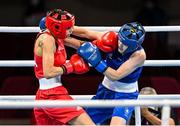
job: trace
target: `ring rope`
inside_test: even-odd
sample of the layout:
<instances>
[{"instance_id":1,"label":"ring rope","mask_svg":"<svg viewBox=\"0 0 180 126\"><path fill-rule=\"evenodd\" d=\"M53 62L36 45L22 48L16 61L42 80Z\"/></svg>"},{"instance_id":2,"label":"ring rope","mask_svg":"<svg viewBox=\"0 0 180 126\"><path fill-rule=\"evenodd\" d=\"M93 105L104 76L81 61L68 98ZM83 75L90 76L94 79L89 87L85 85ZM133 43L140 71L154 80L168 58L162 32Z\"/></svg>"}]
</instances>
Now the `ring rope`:
<instances>
[{"instance_id":1,"label":"ring rope","mask_svg":"<svg viewBox=\"0 0 180 126\"><path fill-rule=\"evenodd\" d=\"M32 60L10 60L12 61L8 60L1 60L0 63L0 67L33 67L35 64L36 63ZM160 67L175 66L180 66L180 60L146 60L144 64L144 66L151 67Z\"/></svg>"},{"instance_id":2,"label":"ring rope","mask_svg":"<svg viewBox=\"0 0 180 126\"><path fill-rule=\"evenodd\" d=\"M36 107L38 108L47 107L51 108L58 107L71 107L75 106L92 107L107 107L124 106L168 106L179 107L180 105L180 100L170 99L165 99L163 100L47 100L29 101L24 101L6 100L1 100L0 103L0 109L15 109L19 108L22 109L28 109Z\"/></svg>"},{"instance_id":3,"label":"ring rope","mask_svg":"<svg viewBox=\"0 0 180 126\"><path fill-rule=\"evenodd\" d=\"M49 107L49 106L53 107L57 107L76 106L80 106L99 107L97 106L103 107L101 106L107 107L111 107L111 106L113 102L113 106L127 106L127 102L129 107L135 104L135 124L137 125L141 125L140 110L140 104L141 106L148 105L163 106L162 115L162 119L161 117L162 123L163 124L168 124L168 118L170 115L170 105L173 106L180 106L180 95L139 95L139 99L137 100L123 100L125 101L119 100L105 100L107 102L104 102L104 100L94 100L97 102L93 103L94 104L91 103L95 101L90 100L86 100L89 99L94 95L72 95L72 97L76 100L73 100L73 104L71 100L67 102L67 100L63 101L62 100L56 101L49 101L45 100L45 101L40 100L41 102L33 100L35 99L35 96L31 95L31 96L28 95L24 96L18 95L20 96L0 96L0 109L21 109L39 107ZM45 103L51 103L49 104L43 104ZM157 101L159 102L161 103L157 103ZM55 104L53 103L56 102Z\"/></svg>"},{"instance_id":4,"label":"ring rope","mask_svg":"<svg viewBox=\"0 0 180 126\"><path fill-rule=\"evenodd\" d=\"M153 100L172 99L180 100L180 95L176 94L173 94L169 95L140 95L139 94L138 99L143 100ZM0 95L0 100L35 100L35 95L11 95L13 96L7 95ZM72 98L76 100L89 100L95 95L71 95Z\"/></svg>"},{"instance_id":5,"label":"ring rope","mask_svg":"<svg viewBox=\"0 0 180 126\"><path fill-rule=\"evenodd\" d=\"M40 28L38 27L15 27L5 26L1 26L0 28L0 32L7 33L36 33L40 31ZM146 32L175 32L180 31L180 26L144 26ZM98 31L119 31L120 26L109 26L111 27L107 26L82 26L82 27Z\"/></svg>"}]
</instances>

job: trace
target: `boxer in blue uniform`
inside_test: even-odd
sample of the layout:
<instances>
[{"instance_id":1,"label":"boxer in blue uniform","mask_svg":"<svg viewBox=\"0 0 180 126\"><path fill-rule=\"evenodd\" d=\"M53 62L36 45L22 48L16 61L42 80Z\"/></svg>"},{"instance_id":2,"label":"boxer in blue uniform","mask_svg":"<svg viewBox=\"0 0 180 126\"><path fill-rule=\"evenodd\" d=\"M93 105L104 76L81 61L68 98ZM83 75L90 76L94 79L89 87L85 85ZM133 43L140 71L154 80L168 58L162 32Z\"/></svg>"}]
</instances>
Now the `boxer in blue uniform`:
<instances>
[{"instance_id":1,"label":"boxer in blue uniform","mask_svg":"<svg viewBox=\"0 0 180 126\"><path fill-rule=\"evenodd\" d=\"M136 22L131 23L127 23L121 27L118 33L110 31L111 32L102 33L95 31L86 30L87 36L91 36L91 38L98 38L92 42L86 42L81 45L78 50L78 54L82 57L89 63L98 71L105 75L103 80L98 89L96 95L91 99L101 99L99 100L115 99L119 100L120 99L124 100L137 99L138 95L138 80L142 71L142 67L146 58L145 51L141 45L144 40L145 36L145 31L142 25ZM108 119L110 121L110 125L126 125L131 116L134 107L128 107L119 106L112 108L88 108L86 109L88 113L93 120L97 124L106 124ZM106 60L102 59L99 49L107 53Z\"/></svg>"}]
</instances>

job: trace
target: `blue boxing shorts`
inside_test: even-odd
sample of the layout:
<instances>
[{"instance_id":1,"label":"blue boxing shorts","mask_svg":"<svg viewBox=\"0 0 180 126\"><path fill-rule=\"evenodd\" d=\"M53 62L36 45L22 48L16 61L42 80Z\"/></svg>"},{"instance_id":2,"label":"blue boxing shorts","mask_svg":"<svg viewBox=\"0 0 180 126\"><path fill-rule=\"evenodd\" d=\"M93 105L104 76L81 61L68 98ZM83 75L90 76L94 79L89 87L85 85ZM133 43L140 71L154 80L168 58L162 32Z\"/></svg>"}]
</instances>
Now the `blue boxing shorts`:
<instances>
[{"instance_id":1,"label":"blue boxing shorts","mask_svg":"<svg viewBox=\"0 0 180 126\"><path fill-rule=\"evenodd\" d=\"M85 109L94 122L98 125L101 125L109 123L109 121L113 116L117 116L125 119L127 123L130 118L134 109L135 108L130 106L126 107L122 106L117 107L119 106L111 108L110 107L104 108L105 107L101 108L100 107L96 108L89 108L91 107L85 108ZM116 92L108 89L101 84L100 83L98 90L96 94L92 99L93 100L116 100L114 99L120 100L118 99L128 100L133 99L133 100L138 98L138 91L131 93L126 93Z\"/></svg>"}]
</instances>

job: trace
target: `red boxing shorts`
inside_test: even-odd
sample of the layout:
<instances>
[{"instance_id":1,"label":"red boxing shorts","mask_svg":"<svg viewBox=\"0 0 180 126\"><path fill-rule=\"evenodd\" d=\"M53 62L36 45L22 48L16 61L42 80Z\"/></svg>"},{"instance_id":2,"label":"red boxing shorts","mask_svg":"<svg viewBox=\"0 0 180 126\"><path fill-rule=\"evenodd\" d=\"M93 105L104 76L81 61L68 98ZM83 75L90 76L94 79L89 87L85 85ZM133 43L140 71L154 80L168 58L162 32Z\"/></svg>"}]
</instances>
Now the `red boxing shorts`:
<instances>
[{"instance_id":1,"label":"red boxing shorts","mask_svg":"<svg viewBox=\"0 0 180 126\"><path fill-rule=\"evenodd\" d=\"M34 108L34 112L36 120L37 125L63 125L68 124L69 121L74 118L80 115L85 112L81 107L70 107L66 108L62 107L64 108ZM41 90L39 89L36 94L36 100L73 100L71 96L68 93L66 89L63 86L59 86L54 88L43 90Z\"/></svg>"}]
</instances>

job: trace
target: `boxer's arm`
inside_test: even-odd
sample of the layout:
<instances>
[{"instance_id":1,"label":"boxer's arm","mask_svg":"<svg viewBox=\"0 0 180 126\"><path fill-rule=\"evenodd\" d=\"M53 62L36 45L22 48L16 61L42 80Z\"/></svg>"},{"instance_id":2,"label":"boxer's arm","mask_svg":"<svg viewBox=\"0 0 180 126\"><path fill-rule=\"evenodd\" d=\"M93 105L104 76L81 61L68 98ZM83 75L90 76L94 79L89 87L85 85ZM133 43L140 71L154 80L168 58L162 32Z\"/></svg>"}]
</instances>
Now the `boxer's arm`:
<instances>
[{"instance_id":1,"label":"boxer's arm","mask_svg":"<svg viewBox=\"0 0 180 126\"><path fill-rule=\"evenodd\" d=\"M120 79L130 74L131 73L137 68L143 65L145 61L146 57L146 55L143 49L142 49L138 51L133 54L130 58L130 59L125 62L116 70L115 70L110 67L108 67L106 71L105 70L104 75L106 75L110 80L115 81Z\"/></svg>"},{"instance_id":2,"label":"boxer's arm","mask_svg":"<svg viewBox=\"0 0 180 126\"><path fill-rule=\"evenodd\" d=\"M94 31L87 28L85 28L78 26L74 26L74 29L72 34L76 36L83 37L81 38L86 38L91 40L100 39L101 37L105 32Z\"/></svg>"},{"instance_id":3,"label":"boxer's arm","mask_svg":"<svg viewBox=\"0 0 180 126\"><path fill-rule=\"evenodd\" d=\"M91 40L94 40L94 44L98 46L99 48L105 52L109 52L113 50L117 47L117 42L116 37L117 37L115 32L99 32L86 29L81 27L75 26L74 31L73 29L73 33L76 33L77 36L87 38ZM83 41L70 37L69 37L64 40L65 41L65 45L76 49L80 47L79 46L83 43Z\"/></svg>"},{"instance_id":4,"label":"boxer's arm","mask_svg":"<svg viewBox=\"0 0 180 126\"><path fill-rule=\"evenodd\" d=\"M64 40L64 44L69 47L76 49L80 48L79 47L83 42L83 41L70 37L69 37Z\"/></svg>"},{"instance_id":5,"label":"boxer's arm","mask_svg":"<svg viewBox=\"0 0 180 126\"><path fill-rule=\"evenodd\" d=\"M42 48L43 53L42 58L43 58L42 63L43 61L42 65L43 63L43 71L44 75L46 78L55 77L55 76L63 74L63 69L60 67L55 67L54 64L54 52L56 48L55 45L55 41L53 37L48 35L43 36L44 38L42 39L43 43Z\"/></svg>"}]
</instances>

